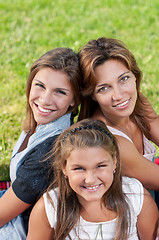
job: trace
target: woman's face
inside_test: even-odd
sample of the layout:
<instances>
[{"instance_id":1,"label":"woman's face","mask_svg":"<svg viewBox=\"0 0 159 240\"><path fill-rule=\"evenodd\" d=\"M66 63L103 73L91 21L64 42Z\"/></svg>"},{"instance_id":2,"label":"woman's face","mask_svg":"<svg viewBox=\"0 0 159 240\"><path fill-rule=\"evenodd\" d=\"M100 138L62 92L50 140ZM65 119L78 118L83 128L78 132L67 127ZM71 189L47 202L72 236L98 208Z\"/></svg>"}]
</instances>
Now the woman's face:
<instances>
[{"instance_id":1,"label":"woman's face","mask_svg":"<svg viewBox=\"0 0 159 240\"><path fill-rule=\"evenodd\" d=\"M29 103L31 108L33 112L34 118L37 123L37 125L42 124L46 124L57 119L58 118L66 114L67 111L69 106L73 106L74 104L74 96L70 82L66 74L60 71L51 69L52 68L43 68L36 74L32 82L29 98Z\"/></svg>"},{"instance_id":2,"label":"woman's face","mask_svg":"<svg viewBox=\"0 0 159 240\"><path fill-rule=\"evenodd\" d=\"M97 81L93 96L93 99L98 102L101 109L104 115L113 121L114 119L115 121L118 116L118 118L129 117L132 113L134 109L136 103L137 97L136 83L136 79L133 73L127 68L125 64L118 60L115 60L111 59L98 66L95 70L95 74Z\"/></svg>"}]
</instances>

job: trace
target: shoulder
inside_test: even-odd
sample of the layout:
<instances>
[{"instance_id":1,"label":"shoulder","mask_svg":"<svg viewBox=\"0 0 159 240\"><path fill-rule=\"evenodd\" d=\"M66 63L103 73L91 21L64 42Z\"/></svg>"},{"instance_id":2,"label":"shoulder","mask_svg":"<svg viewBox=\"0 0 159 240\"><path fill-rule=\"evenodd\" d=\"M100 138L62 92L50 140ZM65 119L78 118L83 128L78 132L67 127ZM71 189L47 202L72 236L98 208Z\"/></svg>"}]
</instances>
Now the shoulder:
<instances>
[{"instance_id":1,"label":"shoulder","mask_svg":"<svg viewBox=\"0 0 159 240\"><path fill-rule=\"evenodd\" d=\"M124 177L123 177L122 181L122 185L123 191L125 195L129 205L133 208L136 214L139 215L140 212L142 208L144 199L144 189L142 184L141 183L141 182L134 178Z\"/></svg>"},{"instance_id":2,"label":"shoulder","mask_svg":"<svg viewBox=\"0 0 159 240\"><path fill-rule=\"evenodd\" d=\"M133 192L135 190L138 192L142 192L143 194L143 187L142 183L138 180L137 179L124 176L122 178L122 185L124 190L127 191L128 191L128 188L130 192Z\"/></svg>"},{"instance_id":3,"label":"shoulder","mask_svg":"<svg viewBox=\"0 0 159 240\"><path fill-rule=\"evenodd\" d=\"M49 146L50 146L54 144L56 140L59 135L60 134L49 137L34 147L33 149L37 150L41 150L39 151L44 150Z\"/></svg>"},{"instance_id":4,"label":"shoulder","mask_svg":"<svg viewBox=\"0 0 159 240\"><path fill-rule=\"evenodd\" d=\"M19 168L17 172L17 176L15 180L12 185L13 188L15 193L21 200L30 204L33 204L42 193L46 190L50 183L53 179L54 176L53 171L51 167L51 161L52 163L54 157L53 155L49 155L52 148L57 135L53 137L50 137L43 142L38 145L28 152L26 155L22 165Z\"/></svg>"},{"instance_id":5,"label":"shoulder","mask_svg":"<svg viewBox=\"0 0 159 240\"><path fill-rule=\"evenodd\" d=\"M27 238L28 240L33 239L53 239L53 230L50 225L46 214L45 209L43 198L41 197L37 202L33 208L33 209L31 212L29 220L29 226Z\"/></svg>"},{"instance_id":6,"label":"shoulder","mask_svg":"<svg viewBox=\"0 0 159 240\"><path fill-rule=\"evenodd\" d=\"M139 236L141 239L155 239L156 228L158 225L158 209L156 204L154 200L150 194L145 188L144 190L144 201L141 212L140 213L138 216L137 225ZM153 238L152 237L153 235Z\"/></svg>"},{"instance_id":7,"label":"shoulder","mask_svg":"<svg viewBox=\"0 0 159 240\"><path fill-rule=\"evenodd\" d=\"M58 193L58 189L54 189L50 190L48 194L46 193L43 194L43 197L45 209L48 220L51 227L54 228L55 222L56 224L57 219L56 214L57 216L57 203ZM50 199L48 198L50 197ZM49 197L48 196L49 194Z\"/></svg>"},{"instance_id":8,"label":"shoulder","mask_svg":"<svg viewBox=\"0 0 159 240\"><path fill-rule=\"evenodd\" d=\"M46 191L43 195L44 203L46 203L47 206L48 202L50 206L52 206L52 204L50 205L51 201L50 203L49 196L50 198L54 203L54 206L57 206L58 192L58 188L54 188L56 189L52 189L47 193Z\"/></svg>"},{"instance_id":9,"label":"shoulder","mask_svg":"<svg viewBox=\"0 0 159 240\"><path fill-rule=\"evenodd\" d=\"M40 143L38 144L29 151L28 152L24 157L24 164L28 162L30 160L32 163L33 164L36 162L40 162L41 159L44 159L44 157L53 147L56 140L58 136L59 135L54 135L56 136L49 137ZM34 159L35 161L35 162L33 161Z\"/></svg>"},{"instance_id":10,"label":"shoulder","mask_svg":"<svg viewBox=\"0 0 159 240\"><path fill-rule=\"evenodd\" d=\"M17 153L21 145L26 137L28 133L27 133L23 131L22 131L13 149L12 153L12 157Z\"/></svg>"},{"instance_id":11,"label":"shoulder","mask_svg":"<svg viewBox=\"0 0 159 240\"><path fill-rule=\"evenodd\" d=\"M106 125L109 130L113 135L123 137L125 139L129 140L131 143L132 141L126 134L121 131L116 129L116 128Z\"/></svg>"}]
</instances>

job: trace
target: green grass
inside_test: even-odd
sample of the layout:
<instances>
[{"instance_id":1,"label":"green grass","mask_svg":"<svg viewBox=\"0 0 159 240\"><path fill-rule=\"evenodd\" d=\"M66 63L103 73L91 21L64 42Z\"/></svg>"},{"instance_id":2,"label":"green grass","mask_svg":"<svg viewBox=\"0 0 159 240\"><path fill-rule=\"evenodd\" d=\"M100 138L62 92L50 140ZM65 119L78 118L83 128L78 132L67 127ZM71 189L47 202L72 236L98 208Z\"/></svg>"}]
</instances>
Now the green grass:
<instances>
[{"instance_id":1,"label":"green grass","mask_svg":"<svg viewBox=\"0 0 159 240\"><path fill-rule=\"evenodd\" d=\"M142 0L94 0L57 0L12 0L0 1L0 14L1 18L0 39L0 108L0 179L8 179L8 168L13 147L21 131L21 127L25 114L25 85L31 64L44 53L49 50L56 47L68 47L72 48L76 51L89 40L102 36L115 37L125 42L128 47L134 54L140 67L144 73L143 78L142 89L143 93L147 96L155 109L159 114L159 96L158 92L159 86L159 60L158 56L159 42L159 4L158 0L151 0L146 1Z\"/></svg>"}]
</instances>

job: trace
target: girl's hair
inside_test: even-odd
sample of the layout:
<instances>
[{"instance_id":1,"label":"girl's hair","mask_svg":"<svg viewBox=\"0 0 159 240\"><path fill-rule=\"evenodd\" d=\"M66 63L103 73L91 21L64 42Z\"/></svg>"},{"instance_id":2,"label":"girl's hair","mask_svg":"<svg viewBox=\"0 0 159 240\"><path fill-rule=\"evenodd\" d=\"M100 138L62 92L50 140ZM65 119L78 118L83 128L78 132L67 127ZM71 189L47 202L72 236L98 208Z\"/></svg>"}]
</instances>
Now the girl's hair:
<instances>
[{"instance_id":1,"label":"girl's hair","mask_svg":"<svg viewBox=\"0 0 159 240\"><path fill-rule=\"evenodd\" d=\"M115 59L120 61L124 63L127 68L133 73L136 78L137 99L136 103L135 108L131 116L140 128L147 135L150 127L149 122L149 118L151 118L150 113L147 106L148 103L140 92L140 85L142 77L142 73L137 64L135 59L133 55L126 47L122 42L116 39L102 37L96 40L92 40L87 43L79 52L80 64L82 77L81 78L81 93L82 97L81 108L80 112L79 119L80 120L91 117L95 112L98 107L98 103L92 99L92 95L93 95L97 80L95 76L95 68L98 66L111 59Z\"/></svg>"},{"instance_id":2,"label":"girl's hair","mask_svg":"<svg viewBox=\"0 0 159 240\"><path fill-rule=\"evenodd\" d=\"M29 98L32 82L35 76L41 69L46 68L51 68L54 70L60 71L64 73L68 76L68 80L70 81L74 95L74 99L75 103L73 107L70 106L67 112L67 113L72 112L73 117L77 115L78 111L78 106L80 103L79 85L80 79L80 74L78 56L72 49L66 48L55 48L55 49L48 51L37 60L35 61L31 67L30 72L26 85L27 108L26 113L26 117L23 124L23 129L25 132L29 131L34 132L36 125L32 110L29 103Z\"/></svg>"},{"instance_id":3,"label":"girl's hair","mask_svg":"<svg viewBox=\"0 0 159 240\"><path fill-rule=\"evenodd\" d=\"M80 211L81 207L75 192L71 188L68 181L63 174L63 170L66 165L69 156L72 150L77 149L89 148L94 147L100 147L111 154L113 162L116 156L117 159L116 170L114 174L114 179L112 184L108 191L104 195L102 200L106 208L111 210L117 212L118 219L115 239L127 239L128 231L128 220L130 221L129 207L125 199L126 198L122 190L122 180L120 167L119 152L117 143L115 138L109 131L103 122L97 120L85 119L73 125L62 133L58 138L54 149L53 147L52 154L54 155L54 159L52 162L52 166L54 170L54 181L48 189L47 194L51 202L49 195L49 191L57 186L59 189L58 193L57 214L57 221L55 229L55 240L61 240L66 238L71 230L75 225L80 215Z\"/></svg>"}]
</instances>

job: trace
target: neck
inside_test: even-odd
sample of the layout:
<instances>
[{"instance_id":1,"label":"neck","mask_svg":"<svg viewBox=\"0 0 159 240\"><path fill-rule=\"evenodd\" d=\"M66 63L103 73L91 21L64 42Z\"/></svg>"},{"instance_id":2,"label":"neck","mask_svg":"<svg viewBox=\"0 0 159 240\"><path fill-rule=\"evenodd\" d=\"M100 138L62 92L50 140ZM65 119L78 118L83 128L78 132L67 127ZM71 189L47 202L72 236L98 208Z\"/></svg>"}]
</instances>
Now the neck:
<instances>
[{"instance_id":1,"label":"neck","mask_svg":"<svg viewBox=\"0 0 159 240\"><path fill-rule=\"evenodd\" d=\"M98 203L100 202L95 202L91 203L89 202L86 206L82 207L80 214L84 220L85 220L89 222L104 222L109 221L113 219L117 216L116 212L114 212L108 209L102 204ZM93 210L96 209L96 211Z\"/></svg>"},{"instance_id":2,"label":"neck","mask_svg":"<svg viewBox=\"0 0 159 240\"><path fill-rule=\"evenodd\" d=\"M110 117L112 118L107 117L103 115L104 116L106 125L113 127L121 131L127 135L128 137L129 135L129 138L133 140L132 132L133 122L130 118L130 117L114 118Z\"/></svg>"},{"instance_id":3,"label":"neck","mask_svg":"<svg viewBox=\"0 0 159 240\"><path fill-rule=\"evenodd\" d=\"M116 128L125 129L129 128L130 120L129 116L128 118L118 118L112 119L105 117L106 124Z\"/></svg>"}]
</instances>

